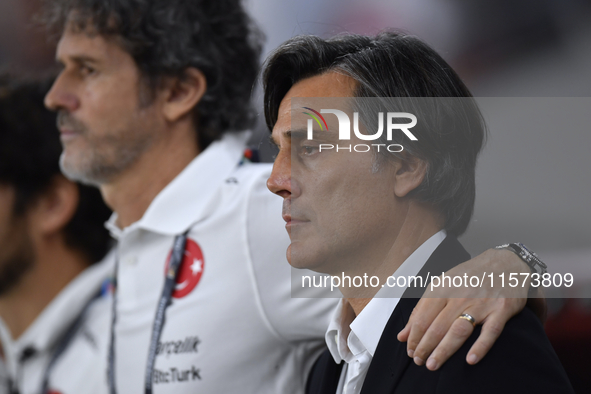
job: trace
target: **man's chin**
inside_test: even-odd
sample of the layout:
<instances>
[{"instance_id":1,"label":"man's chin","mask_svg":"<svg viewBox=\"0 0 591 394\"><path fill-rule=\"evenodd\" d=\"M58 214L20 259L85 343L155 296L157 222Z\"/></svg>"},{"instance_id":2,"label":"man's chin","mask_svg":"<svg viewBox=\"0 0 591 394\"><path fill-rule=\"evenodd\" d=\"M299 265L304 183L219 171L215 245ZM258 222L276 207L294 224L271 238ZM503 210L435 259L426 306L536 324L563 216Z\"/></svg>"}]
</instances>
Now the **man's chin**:
<instances>
[{"instance_id":1,"label":"man's chin","mask_svg":"<svg viewBox=\"0 0 591 394\"><path fill-rule=\"evenodd\" d=\"M84 168L85 166L80 164L80 160L73 160L75 159L64 150L60 158L60 169L63 175L70 180L75 182L79 182L86 185L95 186L99 186L104 183L95 176L93 176L92 172Z\"/></svg>"},{"instance_id":2,"label":"man's chin","mask_svg":"<svg viewBox=\"0 0 591 394\"><path fill-rule=\"evenodd\" d=\"M291 244L290 244L287 249L286 254L287 260L290 265L291 265Z\"/></svg>"},{"instance_id":3,"label":"man's chin","mask_svg":"<svg viewBox=\"0 0 591 394\"><path fill-rule=\"evenodd\" d=\"M287 250L287 259L289 263L293 268L298 269L306 269L318 272L322 265L322 261L319 261L313 253L309 253L309 251L305 250L304 246L292 243Z\"/></svg>"}]
</instances>

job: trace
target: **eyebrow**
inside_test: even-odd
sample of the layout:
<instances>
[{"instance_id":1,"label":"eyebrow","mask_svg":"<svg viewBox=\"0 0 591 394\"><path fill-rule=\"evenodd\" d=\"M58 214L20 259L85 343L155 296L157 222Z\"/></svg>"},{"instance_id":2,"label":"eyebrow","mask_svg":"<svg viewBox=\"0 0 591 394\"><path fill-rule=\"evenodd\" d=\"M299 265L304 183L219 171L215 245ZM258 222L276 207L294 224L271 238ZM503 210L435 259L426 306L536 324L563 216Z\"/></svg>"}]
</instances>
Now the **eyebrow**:
<instances>
[{"instance_id":1,"label":"eyebrow","mask_svg":"<svg viewBox=\"0 0 591 394\"><path fill-rule=\"evenodd\" d=\"M296 130L288 130L282 134L287 138L291 139L300 140L307 139L307 130L298 129ZM319 131L314 131L314 135L321 138L330 139L334 139L335 133L324 131ZM275 139L272 133L269 137L269 143L280 150L280 145Z\"/></svg>"},{"instance_id":2,"label":"eyebrow","mask_svg":"<svg viewBox=\"0 0 591 394\"><path fill-rule=\"evenodd\" d=\"M271 134L269 137L269 141L271 145L275 146L276 148L280 149L280 145L279 144L275 139L273 135ZM291 139L293 134L298 134L299 136L299 131L297 131L287 130L286 132L282 133L285 137Z\"/></svg>"},{"instance_id":3,"label":"eyebrow","mask_svg":"<svg viewBox=\"0 0 591 394\"><path fill-rule=\"evenodd\" d=\"M290 138L295 139L303 139L307 138L307 130L299 129L297 130L292 130L288 131L289 135Z\"/></svg>"},{"instance_id":4,"label":"eyebrow","mask_svg":"<svg viewBox=\"0 0 591 394\"><path fill-rule=\"evenodd\" d=\"M65 58L79 64L86 63L99 64L100 62L96 59L88 56L82 55L66 55ZM61 64L65 63L60 59L56 57L56 62Z\"/></svg>"}]
</instances>

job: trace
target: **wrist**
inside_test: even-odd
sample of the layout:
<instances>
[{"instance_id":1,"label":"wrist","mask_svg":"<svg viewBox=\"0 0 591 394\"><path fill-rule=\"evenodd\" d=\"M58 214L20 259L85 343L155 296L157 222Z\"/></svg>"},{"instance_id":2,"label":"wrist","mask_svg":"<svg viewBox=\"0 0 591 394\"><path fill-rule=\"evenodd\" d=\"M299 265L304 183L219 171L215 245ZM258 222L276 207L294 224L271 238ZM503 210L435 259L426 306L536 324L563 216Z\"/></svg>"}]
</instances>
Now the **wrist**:
<instances>
[{"instance_id":1,"label":"wrist","mask_svg":"<svg viewBox=\"0 0 591 394\"><path fill-rule=\"evenodd\" d=\"M524 273L531 274L531 270L528 265L523 262L523 260L512 251L504 248L496 247L490 249L485 252L488 258L487 267L492 268L494 272L503 273L515 273L519 274Z\"/></svg>"},{"instance_id":2,"label":"wrist","mask_svg":"<svg viewBox=\"0 0 591 394\"><path fill-rule=\"evenodd\" d=\"M521 243L511 243L498 246L495 249L507 250L513 253L523 261L529 267L532 274L537 273L541 275L547 272L547 266L537 255L537 254L523 244Z\"/></svg>"},{"instance_id":3,"label":"wrist","mask_svg":"<svg viewBox=\"0 0 591 394\"><path fill-rule=\"evenodd\" d=\"M532 275L539 275L540 277L547 272L547 265L538 257L536 253L521 243L511 243L498 246L494 249L505 250L512 253L522 261L529 269ZM528 293L528 297L543 297L538 289L538 286L532 286L530 279L530 285Z\"/></svg>"}]
</instances>

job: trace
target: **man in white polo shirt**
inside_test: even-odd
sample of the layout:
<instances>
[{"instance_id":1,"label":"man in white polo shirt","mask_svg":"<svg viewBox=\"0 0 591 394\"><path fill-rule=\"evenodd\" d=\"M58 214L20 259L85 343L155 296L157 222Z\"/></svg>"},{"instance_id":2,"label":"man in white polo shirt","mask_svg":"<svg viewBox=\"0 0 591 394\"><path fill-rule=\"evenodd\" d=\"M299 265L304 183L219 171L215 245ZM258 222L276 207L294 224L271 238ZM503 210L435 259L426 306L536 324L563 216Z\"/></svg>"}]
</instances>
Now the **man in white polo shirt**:
<instances>
[{"instance_id":1,"label":"man in white polo shirt","mask_svg":"<svg viewBox=\"0 0 591 394\"><path fill-rule=\"evenodd\" d=\"M46 98L46 107L57 111L64 150L61 160L62 171L69 177L99 186L106 202L115 212L108 225L117 242L117 284L108 375L111 393L297 393L303 390L306 374L323 343L323 337L335 299L292 298L289 267L285 261L285 248L289 241L277 216L282 202L265 189L271 166L251 163L245 153L247 134L241 131L251 126L250 93L258 71L260 44L239 0L193 1L56 1L49 2L48 22L61 35L56 56L63 68ZM320 296L327 289L317 289Z\"/></svg>"},{"instance_id":2,"label":"man in white polo shirt","mask_svg":"<svg viewBox=\"0 0 591 394\"><path fill-rule=\"evenodd\" d=\"M55 126L55 115L43 108L43 98L49 87L47 83L24 82L3 75L0 79L0 393L43 394L51 393L72 394L99 394L104 392L107 340L104 333L108 328L111 301L105 283L113 274L113 260L103 259L112 242L103 224L110 214L97 190L68 181L60 172L58 163L61 151L58 132Z\"/></svg>"},{"instance_id":3,"label":"man in white polo shirt","mask_svg":"<svg viewBox=\"0 0 591 394\"><path fill-rule=\"evenodd\" d=\"M247 133L238 131L251 125L250 90L258 71L259 45L249 27L250 21L237 0L209 2L54 2L51 16L63 32L57 48L57 59L63 68L46 98L46 106L56 111L64 149L60 166L68 177L100 186L105 201L116 211L107 225L117 240L118 268L110 381L113 392L140 393L146 388L156 393L278 393L301 392L314 355L322 346L322 336L335 300L291 299L289 266L283 263L287 239L277 214L281 203L264 186L271 166L251 164L245 156ZM168 298L162 294L174 239L186 233L185 248L172 293ZM165 305L162 317L155 317L158 305ZM132 23L144 26L129 32Z\"/></svg>"}]
</instances>

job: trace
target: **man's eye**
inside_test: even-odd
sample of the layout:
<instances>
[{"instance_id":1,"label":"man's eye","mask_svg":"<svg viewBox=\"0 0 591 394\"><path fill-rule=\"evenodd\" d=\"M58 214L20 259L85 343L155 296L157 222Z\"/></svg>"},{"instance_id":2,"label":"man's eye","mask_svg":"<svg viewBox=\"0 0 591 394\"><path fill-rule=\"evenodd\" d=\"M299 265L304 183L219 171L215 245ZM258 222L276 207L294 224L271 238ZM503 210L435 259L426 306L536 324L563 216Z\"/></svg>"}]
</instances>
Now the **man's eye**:
<instances>
[{"instance_id":1,"label":"man's eye","mask_svg":"<svg viewBox=\"0 0 591 394\"><path fill-rule=\"evenodd\" d=\"M318 146L309 146L305 145L300 147L300 154L304 155L305 156L311 156L319 152Z\"/></svg>"},{"instance_id":2,"label":"man's eye","mask_svg":"<svg viewBox=\"0 0 591 394\"><path fill-rule=\"evenodd\" d=\"M92 75L95 71L96 70L91 67L83 65L82 67L81 65L79 70L81 75L84 76Z\"/></svg>"}]
</instances>

